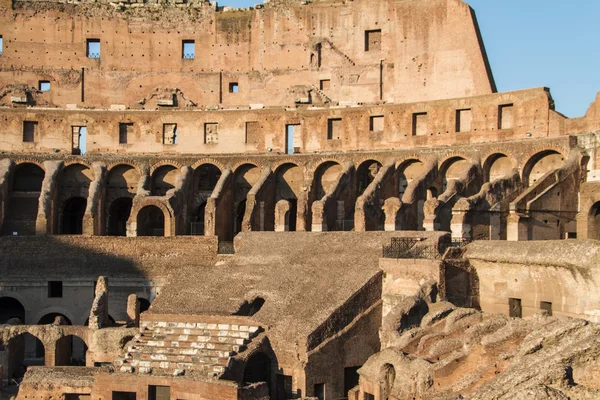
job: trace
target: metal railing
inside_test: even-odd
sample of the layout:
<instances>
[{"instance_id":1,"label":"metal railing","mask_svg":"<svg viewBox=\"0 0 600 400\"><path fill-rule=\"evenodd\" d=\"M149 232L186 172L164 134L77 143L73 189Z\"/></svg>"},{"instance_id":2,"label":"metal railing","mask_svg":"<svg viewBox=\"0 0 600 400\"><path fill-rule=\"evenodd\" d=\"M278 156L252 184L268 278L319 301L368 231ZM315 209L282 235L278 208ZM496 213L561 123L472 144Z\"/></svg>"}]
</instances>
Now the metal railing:
<instances>
[{"instance_id":1,"label":"metal railing","mask_svg":"<svg viewBox=\"0 0 600 400\"><path fill-rule=\"evenodd\" d=\"M224 254L228 255L235 254L234 246L233 242L225 241L219 241L218 244L218 254Z\"/></svg>"},{"instance_id":2,"label":"metal railing","mask_svg":"<svg viewBox=\"0 0 600 400\"><path fill-rule=\"evenodd\" d=\"M183 59L193 59L195 58L195 54L191 53L186 53L184 54L183 55Z\"/></svg>"},{"instance_id":3,"label":"metal railing","mask_svg":"<svg viewBox=\"0 0 600 400\"><path fill-rule=\"evenodd\" d=\"M100 53L88 53L87 57L90 58L100 58Z\"/></svg>"},{"instance_id":4,"label":"metal railing","mask_svg":"<svg viewBox=\"0 0 600 400\"><path fill-rule=\"evenodd\" d=\"M439 259L443 256L436 246L419 246L418 243L424 241L424 238L414 237L408 237L404 238L391 238L391 245L384 245L382 248L382 258L401 259L414 259L418 258L423 259Z\"/></svg>"}]
</instances>

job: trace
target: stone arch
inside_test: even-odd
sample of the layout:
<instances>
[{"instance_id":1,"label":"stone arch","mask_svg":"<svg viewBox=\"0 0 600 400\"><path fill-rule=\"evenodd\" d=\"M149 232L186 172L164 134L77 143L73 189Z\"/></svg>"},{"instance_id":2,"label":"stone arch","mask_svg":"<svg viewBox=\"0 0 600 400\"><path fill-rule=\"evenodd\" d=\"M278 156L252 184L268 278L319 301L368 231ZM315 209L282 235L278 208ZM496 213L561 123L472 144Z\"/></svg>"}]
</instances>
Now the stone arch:
<instances>
[{"instance_id":1,"label":"stone arch","mask_svg":"<svg viewBox=\"0 0 600 400\"><path fill-rule=\"evenodd\" d=\"M9 181L5 213L4 214L5 218L2 225L2 230L4 234L12 234L16 231L18 235L34 235L36 232L36 223L38 212L39 200L45 175L45 171L37 163L29 162L23 162L16 165L12 171Z\"/></svg>"},{"instance_id":2,"label":"stone arch","mask_svg":"<svg viewBox=\"0 0 600 400\"><path fill-rule=\"evenodd\" d=\"M367 159L358 165L355 176L356 180L356 195L357 197L361 195L375 178L379 170L382 166L381 162L373 159Z\"/></svg>"},{"instance_id":3,"label":"stone arch","mask_svg":"<svg viewBox=\"0 0 600 400\"><path fill-rule=\"evenodd\" d=\"M57 340L56 340L54 349L55 359L55 366L86 366L86 359L88 348L88 344L84 338L74 333L69 333Z\"/></svg>"},{"instance_id":4,"label":"stone arch","mask_svg":"<svg viewBox=\"0 0 600 400\"><path fill-rule=\"evenodd\" d=\"M10 319L18 318L24 325L26 314L26 310L24 306L20 301L13 297L5 296L0 296L0 324L6 324Z\"/></svg>"},{"instance_id":5,"label":"stone arch","mask_svg":"<svg viewBox=\"0 0 600 400\"><path fill-rule=\"evenodd\" d=\"M259 167L254 164L247 163L239 166L235 169L234 175L235 179L234 192L234 207L243 200L245 200L248 193L260 177L261 171Z\"/></svg>"},{"instance_id":6,"label":"stone arch","mask_svg":"<svg viewBox=\"0 0 600 400\"><path fill-rule=\"evenodd\" d=\"M151 304L150 300L147 299L142 297L138 297L138 301L140 306L140 313L143 312L147 311L150 308Z\"/></svg>"},{"instance_id":7,"label":"stone arch","mask_svg":"<svg viewBox=\"0 0 600 400\"><path fill-rule=\"evenodd\" d=\"M270 209L266 211L273 216L273 229L277 230L296 231L298 218L298 202L304 187L305 177L303 169L294 163L288 162L278 166L274 173L275 185L274 199L270 203Z\"/></svg>"},{"instance_id":8,"label":"stone arch","mask_svg":"<svg viewBox=\"0 0 600 400\"><path fill-rule=\"evenodd\" d=\"M86 163L74 162L63 166L59 174L56 207L58 207L56 214L57 232L63 234L81 234L83 230L83 215L86 209L89 192L89 188L94 179L94 172Z\"/></svg>"},{"instance_id":9,"label":"stone arch","mask_svg":"<svg viewBox=\"0 0 600 400\"><path fill-rule=\"evenodd\" d=\"M522 181L528 186L530 186L547 173L563 166L564 162L564 155L559 151L552 149L548 149L532 155L525 164L522 171Z\"/></svg>"},{"instance_id":10,"label":"stone arch","mask_svg":"<svg viewBox=\"0 0 600 400\"><path fill-rule=\"evenodd\" d=\"M186 226L187 233L193 235L204 235L205 213L208 199L210 198L221 176L222 172L218 165L208 162L197 163L192 174L192 189L190 190Z\"/></svg>"},{"instance_id":11,"label":"stone arch","mask_svg":"<svg viewBox=\"0 0 600 400\"><path fill-rule=\"evenodd\" d=\"M203 158L199 160L198 160L194 163L193 163L191 167L193 171L205 164L210 164L216 166L221 172L225 170L226 169L225 164L218 160L213 158Z\"/></svg>"},{"instance_id":12,"label":"stone arch","mask_svg":"<svg viewBox=\"0 0 600 400\"><path fill-rule=\"evenodd\" d=\"M107 234L111 236L126 236L127 224L131 211L133 199L136 195L141 177L139 170L133 165L124 163L113 165L110 169L107 174L105 195L106 229Z\"/></svg>"},{"instance_id":13,"label":"stone arch","mask_svg":"<svg viewBox=\"0 0 600 400\"><path fill-rule=\"evenodd\" d=\"M409 158L404 160L400 163L396 169L397 173L398 185L398 196L401 200L403 196L407 189L409 184L415 179L419 178L423 175L425 166L424 162L417 158Z\"/></svg>"},{"instance_id":14,"label":"stone arch","mask_svg":"<svg viewBox=\"0 0 600 400\"><path fill-rule=\"evenodd\" d=\"M315 191L315 199L320 200L327 192L335 183L339 175L343 170L342 165L336 161L323 161L315 170L314 179Z\"/></svg>"},{"instance_id":15,"label":"stone arch","mask_svg":"<svg viewBox=\"0 0 600 400\"><path fill-rule=\"evenodd\" d=\"M71 197L64 202L61 212L61 216L59 228L59 233L62 234L79 235L83 233L83 221L85 212L87 205L87 201L84 197Z\"/></svg>"},{"instance_id":16,"label":"stone arch","mask_svg":"<svg viewBox=\"0 0 600 400\"><path fill-rule=\"evenodd\" d=\"M142 209L148 206L154 206L158 208L162 211L164 218L164 236L175 236L173 214L169 206L165 204L159 199L144 198L143 200L134 203L128 222L128 236L137 236L138 228L138 215Z\"/></svg>"},{"instance_id":17,"label":"stone arch","mask_svg":"<svg viewBox=\"0 0 600 400\"><path fill-rule=\"evenodd\" d=\"M142 208L141 208L136 217L137 227L137 236L165 236L165 228L167 217L161 209L155 205L148 205Z\"/></svg>"},{"instance_id":18,"label":"stone arch","mask_svg":"<svg viewBox=\"0 0 600 400\"><path fill-rule=\"evenodd\" d=\"M42 366L46 364L45 351L45 346L39 336L27 331L21 331L9 339L6 344L6 349L8 353L7 361L8 359L7 367L4 371L3 379L19 379L23 377L27 369L31 366ZM41 350L41 356L39 356Z\"/></svg>"},{"instance_id":19,"label":"stone arch","mask_svg":"<svg viewBox=\"0 0 600 400\"><path fill-rule=\"evenodd\" d=\"M483 172L484 182L490 182L504 177L510 175L512 171L515 167L514 161L508 156L504 153L498 152L490 155L486 158L483 164Z\"/></svg>"},{"instance_id":20,"label":"stone arch","mask_svg":"<svg viewBox=\"0 0 600 400\"><path fill-rule=\"evenodd\" d=\"M452 180L461 178L468 170L470 166L470 162L465 158L461 156L452 156L443 161L440 165L439 171L439 175L441 178L441 187L440 193L443 193L446 189L448 183Z\"/></svg>"},{"instance_id":21,"label":"stone arch","mask_svg":"<svg viewBox=\"0 0 600 400\"><path fill-rule=\"evenodd\" d=\"M396 377L396 372L395 367L391 364L387 363L382 366L379 375L379 380L381 387L381 393L380 400L390 400L392 391L395 381Z\"/></svg>"},{"instance_id":22,"label":"stone arch","mask_svg":"<svg viewBox=\"0 0 600 400\"><path fill-rule=\"evenodd\" d=\"M594 203L590 209L588 213L588 231L587 238L590 239L600 240L600 200L599 202Z\"/></svg>"},{"instance_id":23,"label":"stone arch","mask_svg":"<svg viewBox=\"0 0 600 400\"><path fill-rule=\"evenodd\" d=\"M174 189L176 185L178 178L180 174L180 170L175 166L167 164L159 167L154 170L151 175L151 180L150 191L151 196L165 196L169 190Z\"/></svg>"}]
</instances>

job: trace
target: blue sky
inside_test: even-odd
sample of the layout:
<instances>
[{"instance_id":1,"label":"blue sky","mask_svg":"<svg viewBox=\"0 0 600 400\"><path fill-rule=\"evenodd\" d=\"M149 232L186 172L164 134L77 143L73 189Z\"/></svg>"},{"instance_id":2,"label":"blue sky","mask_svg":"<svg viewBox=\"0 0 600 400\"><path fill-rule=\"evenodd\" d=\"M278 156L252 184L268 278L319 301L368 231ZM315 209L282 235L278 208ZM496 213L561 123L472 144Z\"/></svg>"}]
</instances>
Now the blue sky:
<instances>
[{"instance_id":1,"label":"blue sky","mask_svg":"<svg viewBox=\"0 0 600 400\"><path fill-rule=\"evenodd\" d=\"M600 0L466 0L476 12L496 82L499 92L544 86L549 87L556 103L556 110L570 117L583 116L600 89ZM228 5L236 7L248 7L262 2L259 0L220 0L219 5Z\"/></svg>"}]
</instances>

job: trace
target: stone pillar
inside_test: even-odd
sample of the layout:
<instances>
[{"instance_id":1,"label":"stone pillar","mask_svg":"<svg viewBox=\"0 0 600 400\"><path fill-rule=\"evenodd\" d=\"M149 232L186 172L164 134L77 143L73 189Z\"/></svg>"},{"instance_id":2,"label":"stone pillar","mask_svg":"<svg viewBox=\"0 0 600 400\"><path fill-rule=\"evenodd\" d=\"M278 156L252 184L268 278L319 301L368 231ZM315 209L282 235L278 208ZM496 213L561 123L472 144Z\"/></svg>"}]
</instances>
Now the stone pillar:
<instances>
[{"instance_id":1,"label":"stone pillar","mask_svg":"<svg viewBox=\"0 0 600 400\"><path fill-rule=\"evenodd\" d=\"M440 207L440 201L434 198L426 201L424 205L424 209L423 228L427 231L435 231L439 230L439 222L437 222L437 213Z\"/></svg>"},{"instance_id":2,"label":"stone pillar","mask_svg":"<svg viewBox=\"0 0 600 400\"><path fill-rule=\"evenodd\" d=\"M529 219L527 215L519 214L515 212L511 212L508 218L507 225L507 241L524 241L528 240L528 219Z\"/></svg>"},{"instance_id":3,"label":"stone pillar","mask_svg":"<svg viewBox=\"0 0 600 400\"><path fill-rule=\"evenodd\" d=\"M275 224L275 231L278 232L289 231L289 222L290 214L289 216L290 208L290 202L287 200L281 200L276 203L275 210L275 218L274 216Z\"/></svg>"},{"instance_id":4,"label":"stone pillar","mask_svg":"<svg viewBox=\"0 0 600 400\"><path fill-rule=\"evenodd\" d=\"M451 230L452 238L470 240L472 235L471 234L471 225L467 221L467 211L452 211Z\"/></svg>"},{"instance_id":5,"label":"stone pillar","mask_svg":"<svg viewBox=\"0 0 600 400\"><path fill-rule=\"evenodd\" d=\"M500 212L489 212L489 236L490 240L502 240L504 232L503 233L502 221L503 217Z\"/></svg>"},{"instance_id":6,"label":"stone pillar","mask_svg":"<svg viewBox=\"0 0 600 400\"><path fill-rule=\"evenodd\" d=\"M94 180L89 186L87 204L83 219L83 234L92 235L96 233L100 234L101 222L102 219L100 213L101 210L100 203L102 196L105 183L106 173L106 164L102 162L94 162L92 165L92 169L94 173Z\"/></svg>"},{"instance_id":7,"label":"stone pillar","mask_svg":"<svg viewBox=\"0 0 600 400\"><path fill-rule=\"evenodd\" d=\"M138 298L136 294L132 294L128 296L127 307L127 327L139 327L140 311L140 304Z\"/></svg>"},{"instance_id":8,"label":"stone pillar","mask_svg":"<svg viewBox=\"0 0 600 400\"><path fill-rule=\"evenodd\" d=\"M401 227L397 226L397 218L399 210L401 209L402 203L398 197L391 197L386 199L384 204L382 208L385 215L385 231L395 231L400 229Z\"/></svg>"},{"instance_id":9,"label":"stone pillar","mask_svg":"<svg viewBox=\"0 0 600 400\"><path fill-rule=\"evenodd\" d=\"M43 181L39 199L38 212L36 222L36 234L40 235L51 234L55 229L53 221L53 216L55 212L53 205L56 190L58 175L63 165L62 161L44 161L43 165L45 172L45 176Z\"/></svg>"},{"instance_id":10,"label":"stone pillar","mask_svg":"<svg viewBox=\"0 0 600 400\"><path fill-rule=\"evenodd\" d=\"M10 171L13 165L12 161L9 159L4 159L0 161L0 231L2 231L2 228L6 210L8 197L8 192Z\"/></svg>"},{"instance_id":11,"label":"stone pillar","mask_svg":"<svg viewBox=\"0 0 600 400\"><path fill-rule=\"evenodd\" d=\"M102 276L98 278L95 291L95 297L91 308L89 320L89 329L100 329L109 326L108 301L108 278Z\"/></svg>"},{"instance_id":12,"label":"stone pillar","mask_svg":"<svg viewBox=\"0 0 600 400\"><path fill-rule=\"evenodd\" d=\"M314 232L320 232L327 231L327 226L326 219L324 214L325 208L324 203L320 200L315 200L312 205L312 221L311 230Z\"/></svg>"}]
</instances>

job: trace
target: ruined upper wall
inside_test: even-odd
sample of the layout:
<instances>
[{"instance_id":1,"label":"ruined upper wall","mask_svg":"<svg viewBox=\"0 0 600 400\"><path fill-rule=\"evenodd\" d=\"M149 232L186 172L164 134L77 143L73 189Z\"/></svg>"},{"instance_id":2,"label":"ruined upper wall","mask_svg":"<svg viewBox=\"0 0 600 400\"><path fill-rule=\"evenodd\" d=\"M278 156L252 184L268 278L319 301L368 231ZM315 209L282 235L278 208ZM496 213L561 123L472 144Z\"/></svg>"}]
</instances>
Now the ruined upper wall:
<instances>
[{"instance_id":1,"label":"ruined upper wall","mask_svg":"<svg viewBox=\"0 0 600 400\"><path fill-rule=\"evenodd\" d=\"M495 91L474 17L468 5L458 0L360 0L345 2L331 0L305 4L298 1L274 2L261 8L223 11L206 2L183 4L115 4L93 3L71 4L54 2L14 1L13 8L0 10L0 33L3 39L3 51L0 57L0 88L10 84L21 84L37 89L40 80L49 81L52 89L43 95L49 103L61 107L72 104L84 107L107 107L113 104L131 105L165 88L177 89L197 105L237 105L257 103L275 105L320 101L373 103L382 101L401 103L488 94ZM100 58L88 58L86 47L87 39L100 39ZM195 54L193 59L182 58L183 40L194 40ZM231 83L238 83L239 92L230 92Z\"/></svg>"}]
</instances>

